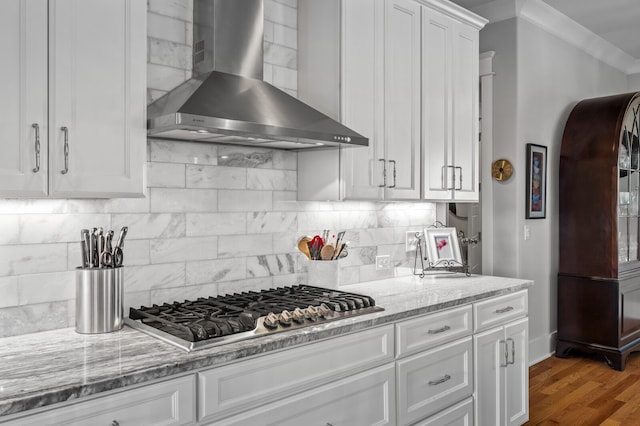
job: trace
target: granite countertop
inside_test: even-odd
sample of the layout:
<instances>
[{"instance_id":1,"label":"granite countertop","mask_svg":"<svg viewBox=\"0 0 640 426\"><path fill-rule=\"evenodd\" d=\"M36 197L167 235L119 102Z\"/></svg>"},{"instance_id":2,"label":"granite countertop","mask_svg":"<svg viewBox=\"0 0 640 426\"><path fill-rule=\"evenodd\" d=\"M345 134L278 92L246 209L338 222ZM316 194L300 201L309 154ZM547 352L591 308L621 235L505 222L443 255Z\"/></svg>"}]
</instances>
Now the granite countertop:
<instances>
[{"instance_id":1,"label":"granite countertop","mask_svg":"<svg viewBox=\"0 0 640 426\"><path fill-rule=\"evenodd\" d=\"M326 323L210 348L187 352L126 326L121 330L111 333L87 335L79 334L72 328L16 336L0 339L0 423L2 417L27 410L177 374L220 365L250 356L393 322L410 317L516 291L533 285L533 281L487 276L465 276L460 274L442 275L422 277L409 276L342 286L343 290L372 296L384 311Z\"/></svg>"}]
</instances>

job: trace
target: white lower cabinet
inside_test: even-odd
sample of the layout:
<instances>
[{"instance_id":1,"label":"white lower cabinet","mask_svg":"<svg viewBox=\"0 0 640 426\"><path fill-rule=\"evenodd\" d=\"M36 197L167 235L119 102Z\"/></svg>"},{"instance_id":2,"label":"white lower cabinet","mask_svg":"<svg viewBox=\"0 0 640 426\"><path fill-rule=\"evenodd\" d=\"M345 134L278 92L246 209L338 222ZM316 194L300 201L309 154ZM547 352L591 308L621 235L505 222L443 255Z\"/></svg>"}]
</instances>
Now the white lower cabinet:
<instances>
[{"instance_id":1,"label":"white lower cabinet","mask_svg":"<svg viewBox=\"0 0 640 426\"><path fill-rule=\"evenodd\" d=\"M395 425L395 403L394 362L294 396L247 412L224 420L211 423L211 425L228 426L234 425L241 426L293 426L317 424L321 425L346 426Z\"/></svg>"},{"instance_id":2,"label":"white lower cabinet","mask_svg":"<svg viewBox=\"0 0 640 426\"><path fill-rule=\"evenodd\" d=\"M195 375L178 378L98 398L84 402L80 402L4 423L3 426L91 426L95 425L114 426L178 426L195 424Z\"/></svg>"},{"instance_id":3,"label":"white lower cabinet","mask_svg":"<svg viewBox=\"0 0 640 426\"><path fill-rule=\"evenodd\" d=\"M529 320L520 313L521 318L514 320L506 319L503 323L484 331L477 332L473 337L475 357L474 361L475 379L475 425L521 425L529 419L529 379L528 338ZM480 304L475 307L480 314L475 316L479 323L491 323L495 321L486 321L488 314L497 317L504 314L507 318L518 309L518 304L524 299L526 307L526 291L507 298L500 298Z\"/></svg>"}]
</instances>

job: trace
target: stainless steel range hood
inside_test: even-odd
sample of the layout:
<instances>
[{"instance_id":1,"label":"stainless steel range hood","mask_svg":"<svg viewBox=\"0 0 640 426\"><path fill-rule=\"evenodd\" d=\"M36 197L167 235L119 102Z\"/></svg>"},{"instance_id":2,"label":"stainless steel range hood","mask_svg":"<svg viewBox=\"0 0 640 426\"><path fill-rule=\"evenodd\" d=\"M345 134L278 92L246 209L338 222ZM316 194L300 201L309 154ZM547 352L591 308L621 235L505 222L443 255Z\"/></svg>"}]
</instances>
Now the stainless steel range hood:
<instances>
[{"instance_id":1,"label":"stainless steel range hood","mask_svg":"<svg viewBox=\"0 0 640 426\"><path fill-rule=\"evenodd\" d=\"M285 149L316 148L322 146L368 146L368 139L286 93L263 81L263 0L194 0L194 78L190 79L160 98L148 107L148 135L157 138L260 146Z\"/></svg>"}]
</instances>

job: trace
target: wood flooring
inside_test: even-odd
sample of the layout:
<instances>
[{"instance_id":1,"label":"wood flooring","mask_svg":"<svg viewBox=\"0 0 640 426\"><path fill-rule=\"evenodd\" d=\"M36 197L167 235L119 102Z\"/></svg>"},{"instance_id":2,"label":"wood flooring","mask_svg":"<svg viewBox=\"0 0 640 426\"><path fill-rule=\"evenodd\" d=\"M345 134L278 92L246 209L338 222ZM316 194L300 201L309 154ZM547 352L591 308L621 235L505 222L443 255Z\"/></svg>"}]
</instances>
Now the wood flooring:
<instances>
[{"instance_id":1,"label":"wood flooring","mask_svg":"<svg viewBox=\"0 0 640 426\"><path fill-rule=\"evenodd\" d=\"M595 355L572 356L564 359L553 356L530 367L530 381L529 385L530 411L528 426L539 425L544 426L559 425L576 426L580 425L625 426L640 425L640 353L632 353L627 360L626 369L621 372L608 367L603 358Z\"/></svg>"}]
</instances>

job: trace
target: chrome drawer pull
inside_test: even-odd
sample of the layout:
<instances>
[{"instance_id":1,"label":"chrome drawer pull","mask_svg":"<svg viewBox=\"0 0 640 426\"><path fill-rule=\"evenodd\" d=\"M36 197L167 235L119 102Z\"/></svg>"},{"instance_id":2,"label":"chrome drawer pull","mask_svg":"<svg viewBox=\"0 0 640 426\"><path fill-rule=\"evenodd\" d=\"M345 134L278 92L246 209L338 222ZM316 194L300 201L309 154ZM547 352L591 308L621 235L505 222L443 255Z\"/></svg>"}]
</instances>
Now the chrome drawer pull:
<instances>
[{"instance_id":1,"label":"chrome drawer pull","mask_svg":"<svg viewBox=\"0 0 640 426\"><path fill-rule=\"evenodd\" d=\"M447 331L451 329L448 325L445 325L445 326L439 329L433 330L428 330L428 334L438 334Z\"/></svg>"},{"instance_id":2,"label":"chrome drawer pull","mask_svg":"<svg viewBox=\"0 0 640 426\"><path fill-rule=\"evenodd\" d=\"M443 383L451 379L451 376L447 374L445 376L437 380L433 380L428 382L429 385L438 385Z\"/></svg>"},{"instance_id":3,"label":"chrome drawer pull","mask_svg":"<svg viewBox=\"0 0 640 426\"><path fill-rule=\"evenodd\" d=\"M61 172L61 174L67 174L69 169L69 163L68 165L69 155L69 146L68 133L69 135L68 129L65 125L59 129L64 133L64 168Z\"/></svg>"},{"instance_id":4,"label":"chrome drawer pull","mask_svg":"<svg viewBox=\"0 0 640 426\"><path fill-rule=\"evenodd\" d=\"M41 151L40 136L39 126L37 123L33 123L32 126L35 130L35 146L36 162L36 166L32 170L34 173L38 173L40 170L40 155Z\"/></svg>"},{"instance_id":5,"label":"chrome drawer pull","mask_svg":"<svg viewBox=\"0 0 640 426\"><path fill-rule=\"evenodd\" d=\"M513 310L515 309L511 306L508 306L502 309L499 309L495 311L496 314L500 314L508 312Z\"/></svg>"}]
</instances>

